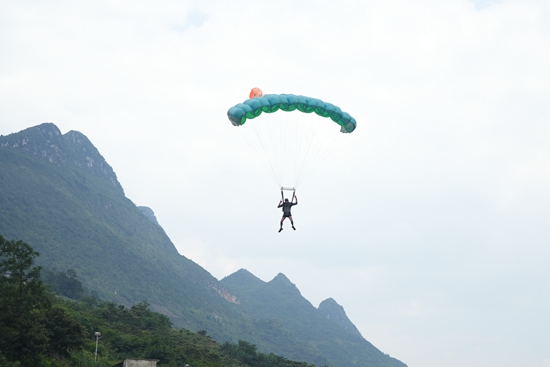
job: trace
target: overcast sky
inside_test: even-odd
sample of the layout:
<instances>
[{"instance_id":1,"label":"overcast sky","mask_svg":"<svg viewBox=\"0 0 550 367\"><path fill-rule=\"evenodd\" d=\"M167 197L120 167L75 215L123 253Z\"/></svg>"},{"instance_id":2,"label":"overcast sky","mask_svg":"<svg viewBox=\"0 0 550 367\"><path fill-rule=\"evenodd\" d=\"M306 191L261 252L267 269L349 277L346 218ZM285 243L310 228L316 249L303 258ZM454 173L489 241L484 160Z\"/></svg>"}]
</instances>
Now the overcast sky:
<instances>
[{"instance_id":1,"label":"overcast sky","mask_svg":"<svg viewBox=\"0 0 550 367\"><path fill-rule=\"evenodd\" d=\"M367 341L412 367L550 367L550 2L541 0L479 1L460 0L270 1L18 1L0 0L0 134L6 135L45 122L53 122L65 133L74 129L86 135L114 169L127 195L137 205L150 206L181 254L193 260L220 279L243 267L267 282L282 271L314 306L330 296L340 303ZM300 204L292 210L298 230L277 233L279 217L277 186L226 115L228 108L246 99L251 87L259 87L266 93L295 93L334 102L357 119L358 126L299 188Z\"/></svg>"}]
</instances>

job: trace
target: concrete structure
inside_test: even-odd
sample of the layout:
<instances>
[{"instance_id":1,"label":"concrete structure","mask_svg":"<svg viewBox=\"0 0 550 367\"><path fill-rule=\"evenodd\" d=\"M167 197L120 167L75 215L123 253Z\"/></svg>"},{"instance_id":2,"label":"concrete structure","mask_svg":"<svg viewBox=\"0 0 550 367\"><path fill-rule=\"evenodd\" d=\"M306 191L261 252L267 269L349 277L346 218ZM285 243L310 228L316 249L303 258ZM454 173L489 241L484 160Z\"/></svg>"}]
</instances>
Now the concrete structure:
<instances>
[{"instance_id":1,"label":"concrete structure","mask_svg":"<svg viewBox=\"0 0 550 367\"><path fill-rule=\"evenodd\" d=\"M117 364L114 366L129 367L157 367L157 362L160 360L154 359L145 359L133 358L129 358L124 360L124 361Z\"/></svg>"}]
</instances>

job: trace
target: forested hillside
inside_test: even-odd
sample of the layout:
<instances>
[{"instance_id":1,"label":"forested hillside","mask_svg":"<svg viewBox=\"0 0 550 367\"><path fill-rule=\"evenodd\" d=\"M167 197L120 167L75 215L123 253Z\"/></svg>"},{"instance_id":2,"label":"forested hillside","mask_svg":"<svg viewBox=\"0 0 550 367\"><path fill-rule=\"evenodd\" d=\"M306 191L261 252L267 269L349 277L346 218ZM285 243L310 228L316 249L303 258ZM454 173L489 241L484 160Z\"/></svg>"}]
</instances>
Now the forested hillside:
<instances>
[{"instance_id":1,"label":"forested hillside","mask_svg":"<svg viewBox=\"0 0 550 367\"><path fill-rule=\"evenodd\" d=\"M80 366L110 367L127 358L158 359L160 366L259 367L313 367L304 362L296 362L271 353L267 354L258 352L256 346L245 341L217 343L203 330L195 333L183 328L175 329L167 316L151 311L147 301L128 307L111 302L101 301L84 293L82 285L76 278L76 272L71 269L64 272L48 271L49 288L41 279L41 268L33 265L35 257L40 255L23 241L7 241L0 235L0 321L0 367ZM58 289L58 294L51 289Z\"/></svg>"}]
</instances>

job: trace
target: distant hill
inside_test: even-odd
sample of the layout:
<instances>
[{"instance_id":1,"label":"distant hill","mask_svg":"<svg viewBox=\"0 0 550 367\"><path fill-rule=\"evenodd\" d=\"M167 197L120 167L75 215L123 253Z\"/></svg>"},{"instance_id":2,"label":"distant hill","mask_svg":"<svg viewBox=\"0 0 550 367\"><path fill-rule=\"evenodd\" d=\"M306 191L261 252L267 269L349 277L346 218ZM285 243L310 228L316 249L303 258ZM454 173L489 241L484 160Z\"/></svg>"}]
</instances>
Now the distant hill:
<instances>
[{"instance_id":1,"label":"distant hill","mask_svg":"<svg viewBox=\"0 0 550 367\"><path fill-rule=\"evenodd\" d=\"M245 270L241 270L219 281L199 265L179 254L149 208L138 207L127 198L113 170L89 140L82 133L71 131L63 135L53 123L45 123L7 136L0 136L0 234L9 239L22 239L40 252L39 264L61 270L74 269L85 286L106 299L129 305L146 300L154 310L166 314L176 326L195 330L206 330L215 340L236 342L240 339L256 344L260 351L277 353L291 359L336 367L359 366L405 366L400 362L382 353L363 338L342 309L333 299L324 300L317 310L282 273L267 284Z\"/></svg>"},{"instance_id":2,"label":"distant hill","mask_svg":"<svg viewBox=\"0 0 550 367\"><path fill-rule=\"evenodd\" d=\"M332 299L325 299L317 309L302 296L299 290L284 274L280 273L273 279L267 283L257 278L244 268L220 281L240 299L242 309L251 317L267 323L271 320L275 320L299 342L314 348L317 353L323 356L327 356L327 360L311 358L317 366L327 364L333 366L339 365L344 366L405 366L399 361L391 358L381 352L363 338L357 329L346 316L344 309ZM272 351L277 354L284 352L276 345L271 344ZM294 359L300 355L284 349L290 359Z\"/></svg>"}]
</instances>

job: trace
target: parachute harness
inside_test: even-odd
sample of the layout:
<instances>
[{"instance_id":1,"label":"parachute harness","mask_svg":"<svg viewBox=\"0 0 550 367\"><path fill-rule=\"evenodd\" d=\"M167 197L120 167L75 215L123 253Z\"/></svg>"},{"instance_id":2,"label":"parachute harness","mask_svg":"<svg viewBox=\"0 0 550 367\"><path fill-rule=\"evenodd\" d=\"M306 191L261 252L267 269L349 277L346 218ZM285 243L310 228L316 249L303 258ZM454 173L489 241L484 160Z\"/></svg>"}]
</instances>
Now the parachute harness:
<instances>
[{"instance_id":1,"label":"parachute harness","mask_svg":"<svg viewBox=\"0 0 550 367\"><path fill-rule=\"evenodd\" d=\"M281 187L281 193L283 203L285 199L284 196L284 191L291 191L293 192L291 202L293 202L295 197L295 188Z\"/></svg>"}]
</instances>

